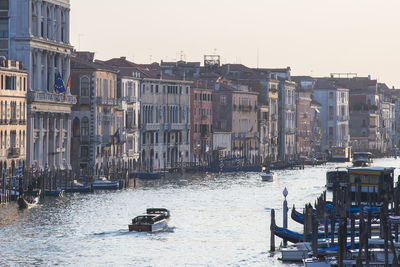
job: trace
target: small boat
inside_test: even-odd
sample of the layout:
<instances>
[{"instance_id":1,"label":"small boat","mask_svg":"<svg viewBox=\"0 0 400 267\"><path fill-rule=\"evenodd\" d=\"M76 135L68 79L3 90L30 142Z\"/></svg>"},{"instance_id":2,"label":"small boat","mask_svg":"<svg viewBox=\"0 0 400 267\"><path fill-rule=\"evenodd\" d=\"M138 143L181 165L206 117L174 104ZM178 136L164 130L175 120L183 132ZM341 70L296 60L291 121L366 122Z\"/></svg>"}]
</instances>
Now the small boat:
<instances>
[{"instance_id":1,"label":"small boat","mask_svg":"<svg viewBox=\"0 0 400 267\"><path fill-rule=\"evenodd\" d=\"M76 180L74 180L70 185L70 187L66 187L65 190L65 192L72 193L88 193L93 191L91 185L85 185L81 183Z\"/></svg>"},{"instance_id":2,"label":"small boat","mask_svg":"<svg viewBox=\"0 0 400 267\"><path fill-rule=\"evenodd\" d=\"M280 248L281 256L281 260L284 261L301 261L306 258L308 257L308 253L312 251L312 247L310 242L299 242L292 246L290 246L286 248Z\"/></svg>"},{"instance_id":3,"label":"small boat","mask_svg":"<svg viewBox=\"0 0 400 267\"><path fill-rule=\"evenodd\" d=\"M267 171L261 174L262 181L272 181L276 180L277 176L275 172Z\"/></svg>"},{"instance_id":4,"label":"small boat","mask_svg":"<svg viewBox=\"0 0 400 267\"><path fill-rule=\"evenodd\" d=\"M98 179L93 182L92 181L91 187L92 185L93 190L116 190L120 188L120 186L119 182L114 182L110 181L103 177L103 178Z\"/></svg>"},{"instance_id":5,"label":"small boat","mask_svg":"<svg viewBox=\"0 0 400 267\"><path fill-rule=\"evenodd\" d=\"M347 169L340 168L342 167L337 167L336 170L328 171L326 174L326 186L328 189L332 189L335 183L339 183L340 186L345 186L347 182L348 178L348 173Z\"/></svg>"},{"instance_id":6,"label":"small boat","mask_svg":"<svg viewBox=\"0 0 400 267\"><path fill-rule=\"evenodd\" d=\"M168 210L164 208L152 208L146 210L146 213L138 216L133 219L132 224L128 225L129 231L148 232L158 232L167 229L170 216L170 214Z\"/></svg>"},{"instance_id":7,"label":"small boat","mask_svg":"<svg viewBox=\"0 0 400 267\"><path fill-rule=\"evenodd\" d=\"M330 264L329 260L323 258L321 259L315 258L317 257L313 257L311 258L303 259L303 263L305 267L329 267L331 266L331 262Z\"/></svg>"},{"instance_id":8,"label":"small boat","mask_svg":"<svg viewBox=\"0 0 400 267\"><path fill-rule=\"evenodd\" d=\"M58 188L54 190L45 190L44 193L45 196L63 197L64 195L64 190L60 188Z\"/></svg>"},{"instance_id":9,"label":"small boat","mask_svg":"<svg viewBox=\"0 0 400 267\"><path fill-rule=\"evenodd\" d=\"M137 174L138 178L141 179L156 179L160 178L162 173L160 172L141 172Z\"/></svg>"},{"instance_id":10,"label":"small boat","mask_svg":"<svg viewBox=\"0 0 400 267\"><path fill-rule=\"evenodd\" d=\"M352 162L354 167L370 167L372 164L373 163L372 154L371 152L354 152L353 155L353 160Z\"/></svg>"},{"instance_id":11,"label":"small boat","mask_svg":"<svg viewBox=\"0 0 400 267\"><path fill-rule=\"evenodd\" d=\"M38 204L40 197L40 190L32 192L23 194L22 194L18 197L17 202L19 209L29 209L34 207Z\"/></svg>"}]
</instances>

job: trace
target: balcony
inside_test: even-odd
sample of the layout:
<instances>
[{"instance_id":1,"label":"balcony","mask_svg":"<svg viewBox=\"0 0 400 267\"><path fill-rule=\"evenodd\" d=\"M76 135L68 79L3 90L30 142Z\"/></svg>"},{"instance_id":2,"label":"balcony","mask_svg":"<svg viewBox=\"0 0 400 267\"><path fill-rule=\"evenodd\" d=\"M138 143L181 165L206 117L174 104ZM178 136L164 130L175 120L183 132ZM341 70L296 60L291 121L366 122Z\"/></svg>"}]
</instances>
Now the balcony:
<instances>
[{"instance_id":1,"label":"balcony","mask_svg":"<svg viewBox=\"0 0 400 267\"><path fill-rule=\"evenodd\" d=\"M19 121L15 118L11 118L13 119L10 119L10 124L16 125L16 123L17 125Z\"/></svg>"},{"instance_id":2,"label":"balcony","mask_svg":"<svg viewBox=\"0 0 400 267\"><path fill-rule=\"evenodd\" d=\"M131 124L133 125L128 126L126 129L128 133L135 133L137 130L138 126L135 124Z\"/></svg>"},{"instance_id":3,"label":"balcony","mask_svg":"<svg viewBox=\"0 0 400 267\"><path fill-rule=\"evenodd\" d=\"M119 105L119 101L120 102L118 99L102 97L97 97L97 104L100 105L111 106L115 106Z\"/></svg>"},{"instance_id":4,"label":"balcony","mask_svg":"<svg viewBox=\"0 0 400 267\"><path fill-rule=\"evenodd\" d=\"M125 99L127 103L128 104L132 104L138 102L138 101L137 97L132 96L129 96L125 97Z\"/></svg>"},{"instance_id":5,"label":"balcony","mask_svg":"<svg viewBox=\"0 0 400 267\"><path fill-rule=\"evenodd\" d=\"M143 132L144 131L158 131L160 128L160 124L156 123L146 123L142 125Z\"/></svg>"},{"instance_id":6,"label":"balcony","mask_svg":"<svg viewBox=\"0 0 400 267\"><path fill-rule=\"evenodd\" d=\"M28 103L37 102L52 103L57 102L72 105L77 103L77 100L75 96L66 94L61 94L44 91L30 91L27 93Z\"/></svg>"},{"instance_id":7,"label":"balcony","mask_svg":"<svg viewBox=\"0 0 400 267\"><path fill-rule=\"evenodd\" d=\"M135 150L133 149L129 149L128 152L128 156L131 157L139 157L139 153L135 152Z\"/></svg>"},{"instance_id":8,"label":"balcony","mask_svg":"<svg viewBox=\"0 0 400 267\"><path fill-rule=\"evenodd\" d=\"M10 147L9 149L8 147L8 151L7 153L9 158L18 158L20 155L20 148L18 147Z\"/></svg>"}]
</instances>

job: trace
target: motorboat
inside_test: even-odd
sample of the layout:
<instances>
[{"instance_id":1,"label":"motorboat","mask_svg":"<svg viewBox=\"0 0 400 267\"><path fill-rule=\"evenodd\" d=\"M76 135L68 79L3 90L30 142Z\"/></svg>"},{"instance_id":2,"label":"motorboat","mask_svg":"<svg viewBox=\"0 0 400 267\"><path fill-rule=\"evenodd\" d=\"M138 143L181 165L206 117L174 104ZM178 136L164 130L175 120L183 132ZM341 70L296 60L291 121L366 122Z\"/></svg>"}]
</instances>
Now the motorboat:
<instances>
[{"instance_id":1,"label":"motorboat","mask_svg":"<svg viewBox=\"0 0 400 267\"><path fill-rule=\"evenodd\" d=\"M372 164L373 163L372 154L371 152L354 152L353 156L353 160L352 162L354 167L370 167Z\"/></svg>"},{"instance_id":2,"label":"motorboat","mask_svg":"<svg viewBox=\"0 0 400 267\"><path fill-rule=\"evenodd\" d=\"M277 176L275 172L267 171L261 174L262 181L272 181L276 180Z\"/></svg>"},{"instance_id":3,"label":"motorboat","mask_svg":"<svg viewBox=\"0 0 400 267\"><path fill-rule=\"evenodd\" d=\"M158 232L167 229L170 216L170 214L168 210L164 208L150 208L152 209L147 209L145 214L140 215L132 219L132 224L128 225L129 231L148 232Z\"/></svg>"},{"instance_id":4,"label":"motorboat","mask_svg":"<svg viewBox=\"0 0 400 267\"><path fill-rule=\"evenodd\" d=\"M308 253L312 251L312 247L310 242L299 242L292 246L289 246L285 248L280 248L281 256L281 260L284 261L301 261L306 258L308 257Z\"/></svg>"},{"instance_id":5,"label":"motorboat","mask_svg":"<svg viewBox=\"0 0 400 267\"><path fill-rule=\"evenodd\" d=\"M44 193L45 197L46 196L63 197L64 195L64 190L60 188L57 188L53 190L45 190Z\"/></svg>"},{"instance_id":6,"label":"motorboat","mask_svg":"<svg viewBox=\"0 0 400 267\"><path fill-rule=\"evenodd\" d=\"M116 190L120 188L119 182L115 182L107 180L105 177L95 180L91 185L93 190Z\"/></svg>"},{"instance_id":7,"label":"motorboat","mask_svg":"<svg viewBox=\"0 0 400 267\"><path fill-rule=\"evenodd\" d=\"M87 193L92 192L92 188L91 185L86 185L77 181L78 180L74 180L71 184L70 182L70 186L65 188L65 191L69 193Z\"/></svg>"}]
</instances>

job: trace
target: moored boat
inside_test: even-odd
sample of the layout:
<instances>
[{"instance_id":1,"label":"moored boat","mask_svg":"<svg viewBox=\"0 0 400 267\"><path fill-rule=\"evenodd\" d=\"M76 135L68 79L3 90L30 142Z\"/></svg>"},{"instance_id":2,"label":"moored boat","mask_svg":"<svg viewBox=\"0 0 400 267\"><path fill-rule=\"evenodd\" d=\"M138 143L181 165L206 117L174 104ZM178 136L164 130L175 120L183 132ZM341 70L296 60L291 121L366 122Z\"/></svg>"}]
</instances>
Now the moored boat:
<instances>
[{"instance_id":1,"label":"moored boat","mask_svg":"<svg viewBox=\"0 0 400 267\"><path fill-rule=\"evenodd\" d=\"M170 216L170 214L168 210L164 208L150 208L152 209L147 209L145 214L140 215L132 219L132 224L128 225L129 231L148 232L158 232L167 229Z\"/></svg>"},{"instance_id":2,"label":"moored boat","mask_svg":"<svg viewBox=\"0 0 400 267\"><path fill-rule=\"evenodd\" d=\"M119 182L113 182L108 180L104 178L99 178L101 179L98 179L93 182L92 182L91 186L93 190L116 190L120 188L120 186Z\"/></svg>"},{"instance_id":3,"label":"moored boat","mask_svg":"<svg viewBox=\"0 0 400 267\"><path fill-rule=\"evenodd\" d=\"M58 188L54 190L44 190L44 195L47 196L62 197L64 196L64 190L60 188Z\"/></svg>"},{"instance_id":4,"label":"moored boat","mask_svg":"<svg viewBox=\"0 0 400 267\"><path fill-rule=\"evenodd\" d=\"M301 261L306 258L308 257L308 253L312 251L312 247L310 242L299 242L292 246L291 246L284 248L280 248L281 256L281 260L284 261Z\"/></svg>"}]
</instances>

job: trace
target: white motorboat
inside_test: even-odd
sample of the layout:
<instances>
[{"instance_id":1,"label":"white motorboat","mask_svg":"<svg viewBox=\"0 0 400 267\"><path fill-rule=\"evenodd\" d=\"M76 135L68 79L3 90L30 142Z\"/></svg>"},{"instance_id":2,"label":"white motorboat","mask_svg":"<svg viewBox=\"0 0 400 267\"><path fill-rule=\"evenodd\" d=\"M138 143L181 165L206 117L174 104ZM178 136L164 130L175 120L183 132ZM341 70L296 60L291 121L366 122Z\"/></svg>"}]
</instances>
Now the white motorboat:
<instances>
[{"instance_id":1,"label":"white motorboat","mask_svg":"<svg viewBox=\"0 0 400 267\"><path fill-rule=\"evenodd\" d=\"M306 258L308 257L308 253L312 251L311 243L309 242L299 242L292 246L290 246L286 248L280 248L281 256L281 260L284 261L301 261Z\"/></svg>"},{"instance_id":2,"label":"white motorboat","mask_svg":"<svg viewBox=\"0 0 400 267\"><path fill-rule=\"evenodd\" d=\"M262 181L272 181L276 180L277 176L276 173L269 171L267 171L261 174Z\"/></svg>"},{"instance_id":3,"label":"white motorboat","mask_svg":"<svg viewBox=\"0 0 400 267\"><path fill-rule=\"evenodd\" d=\"M118 182L114 182L110 181L105 178L101 178L99 179L98 179L93 182L92 181L92 186L93 190L114 190L119 189L119 184Z\"/></svg>"},{"instance_id":4,"label":"white motorboat","mask_svg":"<svg viewBox=\"0 0 400 267\"><path fill-rule=\"evenodd\" d=\"M146 210L146 214L139 215L132 220L132 224L128 225L129 231L148 232L157 232L162 231L168 228L168 223L170 215L169 210L162 208L152 208Z\"/></svg>"},{"instance_id":5,"label":"white motorboat","mask_svg":"<svg viewBox=\"0 0 400 267\"><path fill-rule=\"evenodd\" d=\"M331 264L328 260L324 259L317 259L316 257L312 257L312 258L303 259L303 263L305 267L330 267L331 265Z\"/></svg>"}]
</instances>

